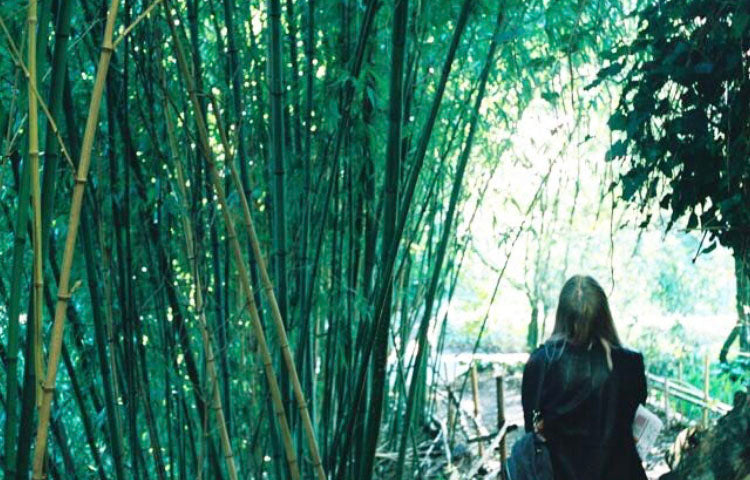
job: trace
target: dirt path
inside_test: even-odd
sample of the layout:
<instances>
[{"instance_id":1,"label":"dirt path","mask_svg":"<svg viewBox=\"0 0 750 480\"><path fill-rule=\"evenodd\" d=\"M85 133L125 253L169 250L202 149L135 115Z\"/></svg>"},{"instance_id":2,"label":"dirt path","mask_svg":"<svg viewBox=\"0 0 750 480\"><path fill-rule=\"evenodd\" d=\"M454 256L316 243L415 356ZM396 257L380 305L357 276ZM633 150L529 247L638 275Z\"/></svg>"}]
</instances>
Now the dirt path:
<instances>
[{"instance_id":1,"label":"dirt path","mask_svg":"<svg viewBox=\"0 0 750 480\"><path fill-rule=\"evenodd\" d=\"M484 434L497 432L497 400L496 375L504 373L505 419L511 425L517 425L518 429L508 435L507 445L508 450L521 433L523 428L523 415L520 390L521 376L521 367L517 365L500 367L489 365L478 370L479 400L480 407L479 420L484 429ZM455 453L458 476L451 476L447 478L469 478L461 475L461 464L467 465L472 463L468 460L460 461L463 455L475 461L478 457L477 443L467 443L467 432L469 439L480 435L473 423L474 405L470 378L466 384L460 403L463 413L457 427L453 449ZM656 480L670 469L663 458L682 427L676 426L669 429L664 429L652 450L643 462L650 480ZM450 382L445 385L444 390L449 386L455 397L459 398L464 376L459 374ZM438 405L437 414L439 418L447 419L447 395L443 395L443 405ZM663 416L659 409L651 405L648 407L658 415ZM477 476L473 478L498 478L497 476ZM490 462L490 472L494 469L495 462Z\"/></svg>"}]
</instances>

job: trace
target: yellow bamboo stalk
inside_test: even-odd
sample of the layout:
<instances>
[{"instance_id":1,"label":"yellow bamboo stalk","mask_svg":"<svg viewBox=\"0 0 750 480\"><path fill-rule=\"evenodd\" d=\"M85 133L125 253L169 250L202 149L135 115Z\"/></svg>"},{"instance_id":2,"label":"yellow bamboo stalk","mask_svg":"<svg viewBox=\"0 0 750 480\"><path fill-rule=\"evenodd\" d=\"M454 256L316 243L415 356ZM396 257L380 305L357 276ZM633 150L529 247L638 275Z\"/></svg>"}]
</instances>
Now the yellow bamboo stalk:
<instances>
[{"instance_id":1,"label":"yellow bamboo stalk","mask_svg":"<svg viewBox=\"0 0 750 480\"><path fill-rule=\"evenodd\" d=\"M203 340L206 359L206 367L212 392L211 407L214 413L220 434L222 449L229 474L231 480L238 480L237 471L222 405L215 363L215 357L212 346L213 342L213 336L207 326L204 304L202 294L202 288L193 236L193 228L189 213L189 207L187 199L186 184L183 168L178 156L177 143L174 134L174 129L169 113L167 102L165 100L164 105L169 146L174 160L177 183L180 194L181 214L187 254L194 283L194 294L195 305Z\"/></svg>"},{"instance_id":2,"label":"yellow bamboo stalk","mask_svg":"<svg viewBox=\"0 0 750 480\"><path fill-rule=\"evenodd\" d=\"M33 248L33 317L32 321L34 366L37 380L37 407L41 407L42 389L42 383L44 376L43 346L42 331L42 289L43 285L41 243L41 199L39 167L38 126L38 107L35 94L37 77L36 58L37 43L36 39L37 11L37 0L29 0L27 13L28 45L27 57L28 65L28 100L29 148L28 152L31 172L31 183L33 218L32 240Z\"/></svg>"},{"instance_id":3,"label":"yellow bamboo stalk","mask_svg":"<svg viewBox=\"0 0 750 480\"><path fill-rule=\"evenodd\" d=\"M279 341L283 358L291 380L299 412L303 425L314 469L319 480L326 480L326 475L324 470L307 404L297 372L294 360L291 352L285 327L275 295L273 285L270 279L262 253L245 193L237 170L231 157L227 137L217 113L217 123L225 153L226 163L230 170L234 186L239 196L242 208L244 225L250 240L260 273L264 291L271 307L273 321ZM214 103L214 112L219 111Z\"/></svg>"},{"instance_id":4,"label":"yellow bamboo stalk","mask_svg":"<svg viewBox=\"0 0 750 480\"><path fill-rule=\"evenodd\" d=\"M35 79L33 85L30 81L31 75L29 69L24 63L19 50L12 38L2 17L0 15L0 26L9 45L9 51L11 58L18 68L20 68L29 82L29 87L34 96L39 107L41 107L47 118L50 128L55 135L62 152L72 169L74 166L63 140L61 134L53 117L46 104L39 94Z\"/></svg>"},{"instance_id":5,"label":"yellow bamboo stalk","mask_svg":"<svg viewBox=\"0 0 750 480\"><path fill-rule=\"evenodd\" d=\"M69 283L85 187L97 125L103 91L112 53L112 38L119 0L112 0L107 17L95 83L91 97L78 168L76 174L68 224L68 228L60 274L52 335L50 343L46 377L39 414L33 461L33 480L44 480L44 462L48 433L52 398L55 387L57 370L62 346L66 312L70 297Z\"/></svg>"},{"instance_id":6,"label":"yellow bamboo stalk","mask_svg":"<svg viewBox=\"0 0 750 480\"><path fill-rule=\"evenodd\" d=\"M175 28L173 19L169 10L165 3L165 10L169 27L173 38L178 67L186 84L193 107L198 134L200 148L210 172L212 182L226 226L227 236L230 241L235 261L240 277L243 294L247 300L246 307L249 311L251 318L254 332L258 342L261 358L269 386L274 411L280 426L287 461L292 479L296 480L300 478L298 462L279 387L273 368L273 363L255 302L247 270L245 266L234 223L228 208L222 182L215 165L208 140L208 134L195 87L194 81L189 69L181 42Z\"/></svg>"},{"instance_id":7,"label":"yellow bamboo stalk","mask_svg":"<svg viewBox=\"0 0 750 480\"><path fill-rule=\"evenodd\" d=\"M160 4L164 0L155 0L127 27L123 31L113 42L113 48L116 48L136 26L150 14L152 10Z\"/></svg>"}]
</instances>

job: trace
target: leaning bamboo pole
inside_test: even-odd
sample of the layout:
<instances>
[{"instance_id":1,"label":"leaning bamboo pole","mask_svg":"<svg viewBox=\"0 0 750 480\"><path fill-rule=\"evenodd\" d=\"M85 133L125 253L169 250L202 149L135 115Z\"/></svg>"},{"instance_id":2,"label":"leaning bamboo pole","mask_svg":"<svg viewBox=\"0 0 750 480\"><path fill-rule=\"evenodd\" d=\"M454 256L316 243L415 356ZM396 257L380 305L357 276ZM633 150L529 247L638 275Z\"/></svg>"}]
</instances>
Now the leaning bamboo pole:
<instances>
[{"instance_id":1,"label":"leaning bamboo pole","mask_svg":"<svg viewBox=\"0 0 750 480\"><path fill-rule=\"evenodd\" d=\"M280 426L288 464L292 478L296 480L300 478L298 462L278 383L273 368L273 363L255 302L251 286L234 225L226 200L223 186L212 155L208 139L208 133L195 87L194 81L189 69L183 47L175 27L173 18L168 5L164 3L164 8L174 43L174 48L177 59L178 67L186 85L193 107L198 133L199 144L205 161L209 169L214 188L226 226L227 236L231 244L240 279L243 294L247 300L247 307L250 313L254 332L257 340L262 361L270 390L273 407ZM286 342L281 343L288 348Z\"/></svg>"},{"instance_id":2,"label":"leaning bamboo pole","mask_svg":"<svg viewBox=\"0 0 750 480\"><path fill-rule=\"evenodd\" d=\"M37 86L36 32L37 18L37 0L29 0L27 16L28 40L28 100L29 148L28 153L31 171L31 182L33 217L32 242L33 248L33 324L34 364L37 381L37 407L39 407L42 395L41 382L43 378L42 303L42 292L43 284L42 269L41 200L39 156L38 121L38 107L36 94Z\"/></svg>"},{"instance_id":3,"label":"leaning bamboo pole","mask_svg":"<svg viewBox=\"0 0 750 480\"><path fill-rule=\"evenodd\" d=\"M237 480L238 476L221 400L215 358L212 346L213 340L211 334L208 330L202 293L202 287L193 233L193 229L187 197L185 176L178 154L177 145L174 133L174 127L170 119L168 106L165 100L164 109L169 145L174 162L181 207L181 213L187 254L194 283L194 301L205 350L206 360L206 368L211 386L211 408L214 412L220 435L222 448L229 474L231 480ZM165 87L164 92L168 92Z\"/></svg>"},{"instance_id":4,"label":"leaning bamboo pole","mask_svg":"<svg viewBox=\"0 0 750 480\"><path fill-rule=\"evenodd\" d=\"M29 82L28 84L37 101L37 105L41 108L47 119L49 128L55 136L59 147L72 169L73 167L73 162L65 146L60 132L54 119L54 116L40 95L36 85ZM15 64L23 73L28 78L31 76L28 68L21 58L21 54L10 33L1 15L0 18L0 30L1 28L8 44L9 49L8 53Z\"/></svg>"},{"instance_id":5,"label":"leaning bamboo pole","mask_svg":"<svg viewBox=\"0 0 750 480\"><path fill-rule=\"evenodd\" d=\"M218 120L220 136L225 153L226 163L230 171L233 183L238 194L242 208L244 225L250 241L258 266L264 290L267 296L285 364L291 379L295 397L303 424L314 469L319 480L326 480L326 475L324 470L308 408L290 348L281 313L261 250L248 202L238 173L233 161L225 131ZM214 103L214 110L218 111L217 107Z\"/></svg>"},{"instance_id":6,"label":"leaning bamboo pole","mask_svg":"<svg viewBox=\"0 0 750 480\"><path fill-rule=\"evenodd\" d=\"M50 344L46 378L43 387L42 401L39 413L34 453L32 479L41 480L45 477L43 471L52 399L55 387L57 370L62 346L66 312L70 297L69 283L85 187L97 125L103 91L112 53L112 38L119 0L112 0L107 17L95 83L92 93L79 164L76 173L61 271L59 281L56 308Z\"/></svg>"}]
</instances>

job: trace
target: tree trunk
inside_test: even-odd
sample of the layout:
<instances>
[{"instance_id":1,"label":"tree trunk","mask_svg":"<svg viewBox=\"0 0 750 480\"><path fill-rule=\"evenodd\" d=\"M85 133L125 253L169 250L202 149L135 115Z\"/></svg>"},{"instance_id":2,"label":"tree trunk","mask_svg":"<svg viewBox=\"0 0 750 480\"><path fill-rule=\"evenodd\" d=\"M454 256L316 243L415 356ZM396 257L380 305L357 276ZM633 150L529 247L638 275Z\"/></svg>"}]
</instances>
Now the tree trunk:
<instances>
[{"instance_id":1,"label":"tree trunk","mask_svg":"<svg viewBox=\"0 0 750 480\"><path fill-rule=\"evenodd\" d=\"M662 476L660 480L745 480L750 478L750 444L747 440L750 433L750 407L747 394L742 392L736 392L734 402L734 409L724 417L719 420L711 430L694 432L687 440L688 446L684 452L680 452L682 458L673 471Z\"/></svg>"},{"instance_id":2,"label":"tree trunk","mask_svg":"<svg viewBox=\"0 0 750 480\"><path fill-rule=\"evenodd\" d=\"M739 343L741 351L746 352L750 351L750 239L746 237L741 240L739 245L734 248L736 287L737 291L736 296L736 305L738 316L738 325Z\"/></svg>"},{"instance_id":3,"label":"tree trunk","mask_svg":"<svg viewBox=\"0 0 750 480\"><path fill-rule=\"evenodd\" d=\"M726 362L729 350L736 340L739 340L739 347L742 352L746 352L750 351L750 239L744 237L734 246L733 251L735 263L736 297L737 323L729 334L722 347L719 357L721 362Z\"/></svg>"},{"instance_id":4,"label":"tree trunk","mask_svg":"<svg viewBox=\"0 0 750 480\"><path fill-rule=\"evenodd\" d=\"M538 322L539 312L538 306L537 306L535 301L532 306L531 317L528 329L527 336L527 346L529 350L533 350L538 346L539 328Z\"/></svg>"}]
</instances>

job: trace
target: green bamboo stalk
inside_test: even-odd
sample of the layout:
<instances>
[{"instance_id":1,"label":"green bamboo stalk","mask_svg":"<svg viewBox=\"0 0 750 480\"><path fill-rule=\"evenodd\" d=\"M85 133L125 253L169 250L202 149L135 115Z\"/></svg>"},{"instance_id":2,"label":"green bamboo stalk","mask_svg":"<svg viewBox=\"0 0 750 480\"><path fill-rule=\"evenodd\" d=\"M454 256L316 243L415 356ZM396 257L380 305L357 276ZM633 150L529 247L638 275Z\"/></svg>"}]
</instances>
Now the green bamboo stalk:
<instances>
[{"instance_id":1,"label":"green bamboo stalk","mask_svg":"<svg viewBox=\"0 0 750 480\"><path fill-rule=\"evenodd\" d=\"M247 273L231 215L228 208L222 184L211 153L206 126L192 76L189 71L184 51L181 42L177 33L169 6L165 3L165 12L172 36L179 69L187 88L194 110L195 121L198 127L198 135L201 152L209 169L215 192L219 202L227 230L227 235L230 239L235 260L240 276L243 292L247 300L247 307L250 311L253 328L258 343L268 382L276 415L281 428L290 473L293 479L300 479L299 468L293 445L291 434L284 409L280 391L273 369L271 356L266 341L263 329L258 314L251 285Z\"/></svg>"},{"instance_id":2,"label":"green bamboo stalk","mask_svg":"<svg viewBox=\"0 0 750 480\"><path fill-rule=\"evenodd\" d=\"M52 398L55 387L57 370L62 343L65 320L65 313L70 297L69 282L84 190L90 162L93 144L104 85L112 53L112 37L119 0L112 0L107 20L97 74L92 94L79 164L76 175L61 273L58 285L58 296L50 345L46 379L43 390L43 396L40 410L34 451L33 472L33 480L40 480L44 479L43 470Z\"/></svg>"},{"instance_id":3,"label":"green bamboo stalk","mask_svg":"<svg viewBox=\"0 0 750 480\"><path fill-rule=\"evenodd\" d=\"M70 25L72 6L71 0L61 0L59 4L55 32L55 41L49 95L48 100L50 116L48 120L48 129L45 141L45 156L41 195L42 221L42 251L46 253L49 242L49 232L52 219L54 201L58 176L57 172L60 156L61 144L51 132L55 132L57 128L53 123L55 119L59 117L63 101L63 87L65 83L67 60L67 51L70 35Z\"/></svg>"},{"instance_id":4,"label":"green bamboo stalk","mask_svg":"<svg viewBox=\"0 0 750 480\"><path fill-rule=\"evenodd\" d=\"M426 296L424 312L419 326L417 352L414 367L415 374L410 384L404 419L404 429L401 439L396 466L395 480L400 480L403 473L407 440L410 429L414 405L414 401L420 381L416 372L422 370L422 365L427 349L427 332L431 321L433 304L450 236L465 172L471 152L479 118L479 110L485 94L487 82L494 65L494 58L498 43L498 37L502 26L504 13L502 5L497 15L495 27L485 63L480 76L480 84L474 104L468 135L457 166L447 212L443 225L443 230L439 241Z\"/></svg>"},{"instance_id":5,"label":"green bamboo stalk","mask_svg":"<svg viewBox=\"0 0 750 480\"><path fill-rule=\"evenodd\" d=\"M98 274L96 269L97 263L94 253L94 245L91 221L92 203L89 195L86 211L82 214L80 227L81 231L83 248L94 329L94 337L96 346L104 396L107 419L107 432L117 480L124 480L123 453L121 438L121 430L116 405L117 391L114 364L115 355L113 339L107 332L108 328L105 317L102 312L102 304L100 299ZM78 158L80 141L77 125L74 119L74 111L72 97L68 88L63 99L64 110L68 136L72 153ZM111 301L107 299L106 304L111 307ZM109 262L105 260L105 271ZM109 357L107 351L108 344L110 350ZM70 0L64 2L69 4Z\"/></svg>"},{"instance_id":6,"label":"green bamboo stalk","mask_svg":"<svg viewBox=\"0 0 750 480\"><path fill-rule=\"evenodd\" d=\"M394 6L391 51L391 67L389 117L389 129L386 156L386 166L384 188L383 246L388 247L394 239L397 218L399 177L401 166L401 150L402 133L404 62L408 16L408 0L396 0ZM373 371L370 399L371 410L369 414L365 436L366 442L361 473L361 478L368 480L372 478L376 451L379 437L382 415L387 388L386 369L388 352L392 302L391 301L393 283L390 278L385 278L385 297L380 310L375 312L376 323L377 327L374 332ZM388 264L389 248L382 248L382 264Z\"/></svg>"},{"instance_id":7,"label":"green bamboo stalk","mask_svg":"<svg viewBox=\"0 0 750 480\"><path fill-rule=\"evenodd\" d=\"M371 293L376 297L374 303L376 318L380 318L379 313L384 307L388 289L384 286L391 277L397 253L421 168L437 117L459 44L467 23L472 0L464 0L446 57L443 65L439 82L433 98L428 119L422 130L418 146L414 158L409 182L402 196L397 225L389 250L377 287ZM344 451L340 458L342 464L347 461L355 426L358 425L359 406L362 402L369 370L368 364L373 343L370 339L362 349L361 358L364 360L360 363L354 403L350 417L346 423L346 432L338 431L334 447L340 443L339 438L345 438L341 441ZM365 245L365 267L364 272L365 292L369 291L372 267L370 259L374 254L374 232L365 238L370 238L369 245ZM372 186L366 186L366 195L372 196ZM344 470L340 465L337 474L338 479ZM374 226L366 226L366 230L374 230ZM371 214L368 218L368 223L373 222Z\"/></svg>"},{"instance_id":8,"label":"green bamboo stalk","mask_svg":"<svg viewBox=\"0 0 750 480\"><path fill-rule=\"evenodd\" d=\"M241 181L231 158L230 151L226 136L220 127L220 134L225 151L232 179L239 194L245 228L250 240L258 265L264 292L270 305L276 333L280 343L280 347L287 371L290 377L299 412L301 417L316 476L321 480L325 480L326 478L319 452L314 430L307 405L290 348L280 309L274 294L274 289L268 273L247 200L241 187ZM251 314L254 309L257 316L257 310L254 302L251 302ZM249 290L245 295L253 292Z\"/></svg>"},{"instance_id":9,"label":"green bamboo stalk","mask_svg":"<svg viewBox=\"0 0 750 480\"><path fill-rule=\"evenodd\" d=\"M27 13L28 47L27 63L28 67L28 102L29 148L28 152L31 169L31 182L33 217L33 231L32 235L33 253L33 321L35 363L37 382L43 378L42 316L43 302L43 278L42 269L43 261L41 239L41 198L39 156L38 107L35 92L37 88L37 63L36 59L37 37L37 0L29 0ZM41 384L37 383L37 408L40 406L41 394Z\"/></svg>"},{"instance_id":10,"label":"green bamboo stalk","mask_svg":"<svg viewBox=\"0 0 750 480\"><path fill-rule=\"evenodd\" d=\"M241 83L243 72L238 57L238 49L235 41L236 31L235 32L233 0L223 0L223 4L227 31L227 43L229 82L231 86L232 102L232 116L237 138L237 156L239 164L243 190L246 196L250 194L250 184L245 143L245 128L249 128L242 119L242 102L243 92ZM233 430L232 405L230 391L229 371L226 352L226 348L222 348L222 366L224 370L224 394L223 398L226 404L227 427L231 434ZM228 294L225 298L225 316L222 331L219 336L222 343L226 343L229 327L228 315L229 309ZM249 270L253 284L258 284L257 263L254 261L251 246L246 246L250 256ZM227 241L226 255L225 282L229 285L230 246Z\"/></svg>"},{"instance_id":11,"label":"green bamboo stalk","mask_svg":"<svg viewBox=\"0 0 750 480\"><path fill-rule=\"evenodd\" d=\"M23 256L26 239L25 227L28 220L29 197L31 170L29 161L24 161L21 171L14 235L14 242L10 292L8 307L8 334L6 388L7 415L5 425L4 447L5 451L5 476L9 479L15 478L17 425L18 417L18 382L17 371L19 344L19 322L21 291L24 282L23 269Z\"/></svg>"},{"instance_id":12,"label":"green bamboo stalk","mask_svg":"<svg viewBox=\"0 0 750 480\"><path fill-rule=\"evenodd\" d=\"M220 434L222 447L229 475L231 480L237 480L238 476L227 425L223 410L215 359L212 346L213 342L213 336L209 331L205 315L200 272L198 266L198 259L193 236L193 227L189 215L188 197L185 185L186 181L178 153L174 130L166 104L164 110L169 144L173 159L180 199L182 207L181 212L186 249L194 284L193 297L203 341L206 358L206 368L208 373L211 392L211 408L215 415Z\"/></svg>"},{"instance_id":13,"label":"green bamboo stalk","mask_svg":"<svg viewBox=\"0 0 750 480\"><path fill-rule=\"evenodd\" d=\"M103 467L100 454L94 436L94 428L90 417L87 410L83 394L74 369L73 363L67 350L63 344L62 354L64 363L69 374L70 381L73 388L74 398L79 410L81 420L83 425L84 435L89 446L97 473L101 480L107 480ZM51 296L49 298L51 303Z\"/></svg>"},{"instance_id":14,"label":"green bamboo stalk","mask_svg":"<svg viewBox=\"0 0 750 480\"><path fill-rule=\"evenodd\" d=\"M272 226L273 242L273 265L276 282L276 294L281 317L286 324L288 304L287 285L286 250L286 227L285 172L286 164L284 142L284 115L283 104L284 88L282 78L281 29L281 9L280 0L268 0L269 60L268 79L271 105L270 112L271 153L273 169L273 182L272 186L273 200L273 222ZM282 391L286 390L288 384L284 375L282 375Z\"/></svg>"}]
</instances>

